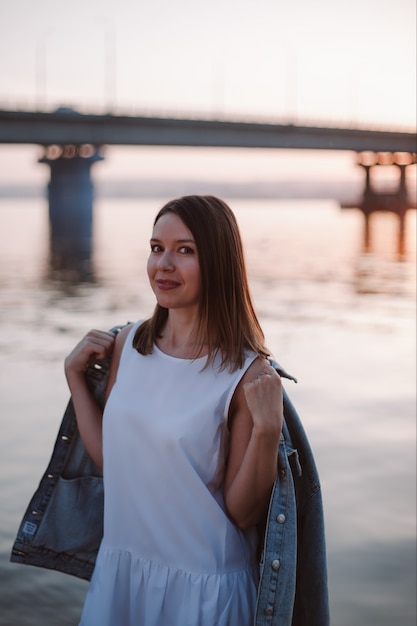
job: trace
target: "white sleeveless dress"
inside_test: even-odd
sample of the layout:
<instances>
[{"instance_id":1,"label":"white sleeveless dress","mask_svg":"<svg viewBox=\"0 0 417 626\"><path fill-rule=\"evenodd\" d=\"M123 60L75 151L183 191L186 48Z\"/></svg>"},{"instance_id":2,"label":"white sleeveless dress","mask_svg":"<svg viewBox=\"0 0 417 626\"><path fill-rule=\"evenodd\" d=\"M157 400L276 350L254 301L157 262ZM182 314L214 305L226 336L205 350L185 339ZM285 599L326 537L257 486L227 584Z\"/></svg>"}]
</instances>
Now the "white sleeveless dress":
<instances>
[{"instance_id":1,"label":"white sleeveless dress","mask_svg":"<svg viewBox=\"0 0 417 626\"><path fill-rule=\"evenodd\" d=\"M228 370L220 372L217 365L202 371L206 357L194 361L168 356L156 347L151 355L142 356L131 345L138 323L133 326L124 346L117 379L106 405L103 421L104 486L105 492L104 535L87 595L80 626L251 626L255 610L258 577L255 528L243 533L232 523L225 512L222 490L228 441L227 416L232 395L243 374L257 356L248 354L243 368L231 374Z\"/></svg>"}]
</instances>

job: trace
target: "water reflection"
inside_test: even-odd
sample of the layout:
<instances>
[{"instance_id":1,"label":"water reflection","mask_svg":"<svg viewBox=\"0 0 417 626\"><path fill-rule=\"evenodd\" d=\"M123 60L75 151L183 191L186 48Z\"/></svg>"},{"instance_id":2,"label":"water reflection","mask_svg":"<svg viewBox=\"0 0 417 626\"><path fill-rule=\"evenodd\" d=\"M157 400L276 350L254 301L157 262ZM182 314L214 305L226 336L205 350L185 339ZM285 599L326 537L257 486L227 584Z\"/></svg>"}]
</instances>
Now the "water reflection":
<instances>
[{"instance_id":1,"label":"water reflection","mask_svg":"<svg viewBox=\"0 0 417 626\"><path fill-rule=\"evenodd\" d=\"M372 247L367 253L362 247L363 219L359 210L339 211L336 203L319 201L231 200L241 229L256 305L272 352L300 381L288 389L313 445L323 487L327 533L332 622L335 626L409 626L415 622L415 339L415 211L407 212L407 262L397 262L395 216L381 213L372 217ZM155 304L146 276L149 236L156 207L163 205L160 199L116 199L99 201L95 208L93 246L64 253L50 241L46 204L32 200L0 201L3 223L0 251L1 351L0 426L2 430L0 485L3 494L0 512L0 626L57 626L74 626L79 619L86 589L85 582L53 572L9 564L9 552L23 511L47 462L68 396L62 363L71 348L92 325L102 328L147 316Z\"/></svg>"},{"instance_id":2,"label":"water reflection","mask_svg":"<svg viewBox=\"0 0 417 626\"><path fill-rule=\"evenodd\" d=\"M398 295L406 294L407 288L408 268L402 261L382 260L372 252L367 252L362 254L358 257L355 276L355 283L357 294L375 294Z\"/></svg>"},{"instance_id":3,"label":"water reflection","mask_svg":"<svg viewBox=\"0 0 417 626\"><path fill-rule=\"evenodd\" d=\"M397 295L406 294L411 283L410 270L414 246L407 239L411 237L410 222L415 217L415 213L408 212L408 220L384 213L374 213L370 215L364 215L361 248L357 259L355 271L355 281L357 294L376 294Z\"/></svg>"},{"instance_id":4,"label":"water reflection","mask_svg":"<svg viewBox=\"0 0 417 626\"><path fill-rule=\"evenodd\" d=\"M91 239L82 237L74 238L56 237L51 233L47 276L47 280L67 285L75 285L81 283L96 283L96 278L92 256L92 244Z\"/></svg>"},{"instance_id":5,"label":"water reflection","mask_svg":"<svg viewBox=\"0 0 417 626\"><path fill-rule=\"evenodd\" d=\"M397 230L396 249L397 261L407 261L406 232L406 221L405 216L394 216L398 218L398 225L396 230L394 225L393 227L393 231ZM362 246L363 251L365 254L372 253L373 243L373 233L371 223L371 219L373 214L364 214L364 222Z\"/></svg>"}]
</instances>

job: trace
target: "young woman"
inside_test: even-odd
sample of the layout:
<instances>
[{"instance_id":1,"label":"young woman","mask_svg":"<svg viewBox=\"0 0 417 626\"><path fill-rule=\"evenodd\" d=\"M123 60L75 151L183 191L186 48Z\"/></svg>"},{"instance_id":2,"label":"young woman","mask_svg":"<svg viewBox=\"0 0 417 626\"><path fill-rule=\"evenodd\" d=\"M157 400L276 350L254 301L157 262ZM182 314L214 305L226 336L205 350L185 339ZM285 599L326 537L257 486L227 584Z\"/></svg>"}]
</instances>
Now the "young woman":
<instances>
[{"instance_id":1,"label":"young woman","mask_svg":"<svg viewBox=\"0 0 417 626\"><path fill-rule=\"evenodd\" d=\"M276 471L283 416L281 380L269 363L263 334L253 308L248 285L239 230L233 213L223 201L211 196L187 196L167 203L156 216L151 239L147 272L157 303L151 319L125 327L116 338L110 333L92 329L66 359L65 368L80 431L87 451L103 472L105 496L104 534L84 607L80 626L250 626L254 619L258 577L256 526L265 518ZM113 354L103 416L85 384L84 372L90 360Z\"/></svg>"}]
</instances>

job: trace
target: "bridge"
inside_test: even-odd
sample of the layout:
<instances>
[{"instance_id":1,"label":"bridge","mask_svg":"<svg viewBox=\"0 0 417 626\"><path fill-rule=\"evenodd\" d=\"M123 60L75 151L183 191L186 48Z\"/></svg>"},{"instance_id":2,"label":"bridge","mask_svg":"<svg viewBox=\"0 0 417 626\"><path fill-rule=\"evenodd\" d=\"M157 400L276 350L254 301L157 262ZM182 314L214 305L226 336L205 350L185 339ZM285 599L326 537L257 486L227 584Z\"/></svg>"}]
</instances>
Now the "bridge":
<instances>
[{"instance_id":1,"label":"bridge","mask_svg":"<svg viewBox=\"0 0 417 626\"><path fill-rule=\"evenodd\" d=\"M98 147L104 145L182 146L263 148L282 149L304 149L386 152L398 152L414 154L417 150L415 133L402 131L353 128L339 128L243 121L235 121L116 115L107 114L103 115L82 114L70 109L59 109L53 112L0 110L0 144L72 145L92 145Z\"/></svg>"},{"instance_id":2,"label":"bridge","mask_svg":"<svg viewBox=\"0 0 417 626\"><path fill-rule=\"evenodd\" d=\"M406 169L416 162L417 142L415 133L405 131L355 128L340 128L234 120L189 119L169 117L82 114L70 108L62 108L53 112L0 110L0 144L36 144L44 146L44 156L39 160L50 167L51 175L48 190L51 233L51 266L56 268L75 267L78 274L84 275L84 269L90 267L92 230L93 189L90 173L91 166L102 158L100 148L105 145L216 147L353 151L359 154L358 162L365 172L364 192L356 207L361 210L365 218L365 246L370 242L369 216L377 211L391 211L399 216L398 252L403 252L406 212L416 204L408 196L406 181ZM396 165L400 172L397 190L390 193L378 193L372 185L371 172L377 165Z\"/></svg>"}]
</instances>

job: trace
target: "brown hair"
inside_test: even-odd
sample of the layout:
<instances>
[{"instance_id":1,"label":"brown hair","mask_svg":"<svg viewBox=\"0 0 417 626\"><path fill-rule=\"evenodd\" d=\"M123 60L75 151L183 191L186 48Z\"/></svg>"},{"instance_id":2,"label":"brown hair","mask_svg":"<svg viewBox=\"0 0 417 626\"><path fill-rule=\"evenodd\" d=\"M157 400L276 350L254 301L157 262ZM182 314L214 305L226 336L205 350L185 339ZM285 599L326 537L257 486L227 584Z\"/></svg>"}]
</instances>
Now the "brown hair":
<instances>
[{"instance_id":1,"label":"brown hair","mask_svg":"<svg viewBox=\"0 0 417 626\"><path fill-rule=\"evenodd\" d=\"M250 294L241 239L237 222L233 213L225 202L213 196L204 196L192 195L176 199L163 206L155 218L154 226L162 215L172 212L177 215L193 235L199 255L202 288L201 299L199 306L199 322L197 330L197 341L208 346L208 356L206 366L212 363L217 353L222 354L221 368L230 367L232 371L243 365L245 350L251 350L263 357L270 355L264 343L264 336L255 312ZM160 336L168 316L168 310L157 304L152 317L139 326L132 344L141 354L151 354L156 339Z\"/></svg>"}]
</instances>

